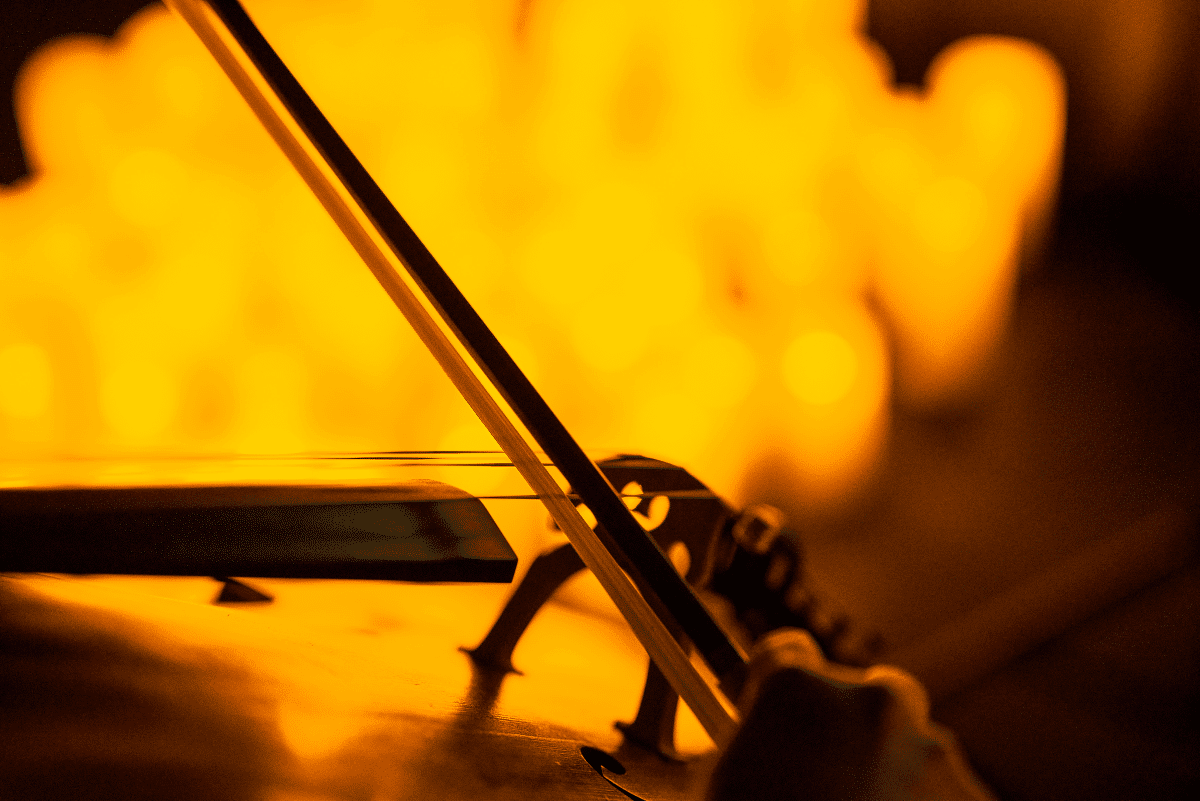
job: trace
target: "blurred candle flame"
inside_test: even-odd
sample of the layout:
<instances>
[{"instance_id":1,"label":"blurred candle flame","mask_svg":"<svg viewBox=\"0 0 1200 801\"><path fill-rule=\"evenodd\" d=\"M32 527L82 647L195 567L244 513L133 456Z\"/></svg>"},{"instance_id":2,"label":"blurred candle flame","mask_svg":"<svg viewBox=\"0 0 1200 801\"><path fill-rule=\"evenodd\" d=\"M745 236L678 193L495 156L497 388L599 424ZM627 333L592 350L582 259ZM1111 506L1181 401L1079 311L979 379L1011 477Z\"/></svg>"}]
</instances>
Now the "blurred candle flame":
<instances>
[{"instance_id":1,"label":"blurred candle flame","mask_svg":"<svg viewBox=\"0 0 1200 801\"><path fill-rule=\"evenodd\" d=\"M903 402L934 406L967 392L1003 329L1020 258L1053 202L1063 124L1063 84L1053 60L1031 44L981 37L954 44L937 59L923 94L892 86L887 60L861 33L863 3L782 0L687 2L288 2L255 0L245 3L283 57L582 443L599 451L642 452L682 464L735 501L748 468L766 453L784 454L795 468L793 493L814 503L848 497L869 473L885 440L893 387ZM15 457L136 453L217 453L494 447L202 49L178 20L155 7L129 21L112 42L76 36L47 46L24 68L17 97L23 133L37 178L0 194L0 452Z\"/></svg>"}]
</instances>

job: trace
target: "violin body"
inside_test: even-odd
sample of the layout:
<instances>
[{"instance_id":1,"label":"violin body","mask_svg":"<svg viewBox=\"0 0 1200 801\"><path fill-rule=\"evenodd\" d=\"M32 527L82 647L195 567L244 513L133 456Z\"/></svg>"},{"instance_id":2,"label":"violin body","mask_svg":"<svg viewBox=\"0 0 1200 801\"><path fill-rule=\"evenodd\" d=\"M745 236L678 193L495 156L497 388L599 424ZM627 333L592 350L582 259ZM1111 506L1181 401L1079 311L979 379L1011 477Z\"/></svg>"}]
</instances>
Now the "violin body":
<instances>
[{"instance_id":1,"label":"violin body","mask_svg":"<svg viewBox=\"0 0 1200 801\"><path fill-rule=\"evenodd\" d=\"M0 766L5 777L26 777L29 797L58 795L63 780L48 765L92 763L99 799L143 775L188 772L187 786L206 787L238 766L246 786L290 786L321 797L472 798L627 798L698 798L716 759L711 743L690 713L677 717L678 697L623 623L545 602L582 564L568 543L538 556L514 592L499 586L312 580L311 570L288 573L285 565L251 575L270 603L212 604L212 584L200 577L5 578L3 695L24 700L11 732L43 746ZM698 589L724 588L726 605L748 646L754 621L771 620L815 630L810 617L785 605L790 583L803 577L802 551L794 531L748 538L747 521L685 470L657 460L624 455L599 463L607 478L626 492L641 494L634 511L654 517L651 533L663 549L688 548L686 578ZM226 522L266 509L277 515L297 510L270 502L299 502L295 488L243 488L247 509L227 509L231 488L175 488L178 503L165 503L170 489L8 492L5 525L12 528L50 498L86 493L90 504L71 503L78 537L90 538L95 553L132 548L132 506L151 513L140 527L161 539L164 506L198 532L198 516L217 508ZM450 503L431 484L393 489L318 488L312 501L392 501L420 507ZM177 764L201 723L237 749L209 748L200 764ZM789 558L788 581L772 590L762 584L780 553ZM475 641L502 604L496 623L468 659L459 649ZM85 526L84 512L103 522L117 513L126 527ZM477 515L460 515L445 528L479 529ZM336 577L358 567L349 559L322 569ZM341 535L309 525L304 540ZM52 681L33 681L23 667L33 664ZM111 762L103 754L116 741L125 757ZM128 712L145 706L155 711L144 718ZM303 509L295 521L313 523ZM101 509L102 498L121 509ZM465 511L484 509L477 499Z\"/></svg>"},{"instance_id":2,"label":"violin body","mask_svg":"<svg viewBox=\"0 0 1200 801\"><path fill-rule=\"evenodd\" d=\"M476 640L503 598L505 587L482 585L424 585L371 582L256 580L277 598L273 603L231 608L209 604L212 583L201 578L9 578L0 579L0 693L6 703L0 754L0 798L264 798L617 799L625 797L583 757L582 746L614 753L628 771L613 778L647 799L689 798L701 793L710 761L668 764L643 749L623 748L611 720L631 711L646 661L634 638L614 623L554 605L546 608L517 653L527 675L505 677L475 666L457 647ZM685 736L694 755L710 747L694 720Z\"/></svg>"}]
</instances>

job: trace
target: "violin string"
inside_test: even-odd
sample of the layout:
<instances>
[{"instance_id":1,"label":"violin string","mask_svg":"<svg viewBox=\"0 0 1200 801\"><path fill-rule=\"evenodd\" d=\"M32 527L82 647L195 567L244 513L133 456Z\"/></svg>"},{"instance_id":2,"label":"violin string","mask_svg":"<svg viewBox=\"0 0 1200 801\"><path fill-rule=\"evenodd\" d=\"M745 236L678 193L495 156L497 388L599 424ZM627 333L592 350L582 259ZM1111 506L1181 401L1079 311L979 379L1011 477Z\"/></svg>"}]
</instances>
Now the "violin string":
<instances>
[{"instance_id":1,"label":"violin string","mask_svg":"<svg viewBox=\"0 0 1200 801\"><path fill-rule=\"evenodd\" d=\"M736 712L703 677L658 614L673 615L709 662L740 683L745 671L745 659L611 489L484 325L338 135L235 0L168 0L168 5L182 16L197 34L451 380L550 511L587 566L607 591L654 660L718 745L729 742L736 726ZM507 407L527 426L537 426L562 452L553 460L561 465L565 457L575 474L571 483L588 482L589 502L601 503L607 536L621 537L621 547L639 554L626 573L533 452L531 429L519 429L501 406L512 398L505 390L519 394L521 403ZM669 593L673 609L664 607L659 593ZM635 587L630 575L637 575L643 587ZM663 609L656 612L648 598Z\"/></svg>"},{"instance_id":2,"label":"violin string","mask_svg":"<svg viewBox=\"0 0 1200 801\"><path fill-rule=\"evenodd\" d=\"M394 468L401 470L457 471L475 468L516 469L510 460L486 461L457 460L455 456L503 454L500 450L442 450L402 450L353 453L319 452L292 454L178 454L166 456L87 457L78 455L65 462L80 465L96 465L98 475L109 476L127 473L123 470L114 471L103 468L142 467L148 485L159 484L153 468L165 466L167 476L179 465L188 466L257 463L276 463L285 468L294 464L330 462L367 462L382 469ZM707 489L677 489L640 492L617 492L624 499L643 500L664 497L670 500L721 500L720 496ZM27 471L32 462L4 463L15 469L5 472L14 487L52 486L61 480L38 481ZM471 493L474 498L482 500L541 500L535 493ZM648 461L638 466L641 471L674 471L678 469L670 464ZM89 484L86 472L65 483ZM364 476L356 480L364 485L378 483L380 479ZM213 478L221 480L219 469L199 484L210 484ZM568 491L565 496L576 504L582 501L578 494ZM55 460L55 467L61 467L65 460ZM544 461L543 466L554 469L552 462ZM292 483L302 483L304 479L291 478ZM185 478L178 485L194 483ZM238 481L230 474L225 480ZM447 483L454 484L451 476ZM0 486L7 484L0 479Z\"/></svg>"},{"instance_id":3,"label":"violin string","mask_svg":"<svg viewBox=\"0 0 1200 801\"><path fill-rule=\"evenodd\" d=\"M480 454L503 454L497 450L412 450L366 452L359 454L348 453L254 454L181 454L163 457L76 457L67 461L81 465L92 464L102 468L126 466L159 467L166 466L168 476L173 465L183 464L193 468L196 464L281 463L283 467L311 462L365 461L384 469L395 468L402 470L458 471L475 468L516 469L510 461L458 461L450 458L457 455ZM651 500L661 496L671 500L721 500L720 496L707 489L676 489L639 492L617 492L622 499ZM27 474L28 462L13 463L11 488L52 488L58 481L38 481ZM470 493L474 499L494 501L542 501L536 493L512 493ZM363 477L356 480L339 479L339 483L373 485L381 483L379 478ZM652 463L641 465L638 469L671 471L679 469L669 464L656 465ZM152 468L146 475L146 486L157 485ZM565 492L566 497L574 503L582 503L581 496L572 492ZM91 485L88 480L75 476L75 480L66 483L81 486ZM212 478L198 481L197 485L212 485ZM98 474L111 478L113 472L101 469ZM184 478L175 485L184 486L194 483ZM225 479L242 484L228 474ZM544 467L553 468L553 463L543 462ZM293 479L292 483L304 483L304 479ZM64 460L56 460L56 466L61 466ZM221 482L220 471L214 477ZM0 480L0 489L8 485ZM453 476L446 483L454 484ZM278 479L270 479L272 483L278 483Z\"/></svg>"},{"instance_id":4,"label":"violin string","mask_svg":"<svg viewBox=\"0 0 1200 801\"><path fill-rule=\"evenodd\" d=\"M299 458L356 461L374 461L387 462L388 466L418 468L464 468L483 467L516 468L511 461L479 462L437 461L441 456L476 454L504 454L498 450L416 450L412 451L384 451L359 454L322 454ZM720 496L708 490L665 490L649 492L617 492L621 498L642 500L664 497L670 500L720 500ZM540 496L528 493L475 495L478 500L541 500ZM658 465L645 465L640 469L671 471L678 470L674 466L666 464ZM566 496L575 503L582 499L577 494L568 492ZM543 466L551 469L555 466L552 462L544 461Z\"/></svg>"}]
</instances>

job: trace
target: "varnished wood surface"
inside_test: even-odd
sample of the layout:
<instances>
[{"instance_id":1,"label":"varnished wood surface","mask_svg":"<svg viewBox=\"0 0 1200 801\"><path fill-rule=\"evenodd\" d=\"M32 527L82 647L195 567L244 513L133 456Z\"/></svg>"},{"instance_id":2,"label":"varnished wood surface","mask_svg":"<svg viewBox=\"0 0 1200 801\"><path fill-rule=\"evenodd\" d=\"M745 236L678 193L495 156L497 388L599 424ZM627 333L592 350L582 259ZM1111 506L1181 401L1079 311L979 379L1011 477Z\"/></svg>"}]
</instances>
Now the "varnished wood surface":
<instances>
[{"instance_id":1,"label":"varnished wood surface","mask_svg":"<svg viewBox=\"0 0 1200 801\"><path fill-rule=\"evenodd\" d=\"M200 579L10 576L0 579L0 683L7 721L0 736L0 798L328 799L626 799L582 758L582 745L615 752L628 772L612 778L646 800L697 797L711 760L702 756L683 766L622 746L612 721L633 717L647 658L627 631L613 623L551 604L538 616L514 656L524 675L480 673L457 648L477 643L506 595L505 587L460 585L424 586L373 582L261 581L278 599L273 605L237 608L211 606L216 583ZM701 756L712 747L693 717L683 713L678 735L682 749Z\"/></svg>"}]
</instances>

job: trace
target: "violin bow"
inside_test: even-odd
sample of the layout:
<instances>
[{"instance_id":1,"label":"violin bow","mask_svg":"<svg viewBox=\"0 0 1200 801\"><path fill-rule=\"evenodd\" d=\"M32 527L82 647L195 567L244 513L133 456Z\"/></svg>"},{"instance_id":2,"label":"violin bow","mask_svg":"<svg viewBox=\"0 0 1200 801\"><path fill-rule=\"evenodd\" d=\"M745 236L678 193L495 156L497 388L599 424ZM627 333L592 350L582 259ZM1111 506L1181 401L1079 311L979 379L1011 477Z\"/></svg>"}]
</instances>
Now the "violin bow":
<instances>
[{"instance_id":1,"label":"violin bow","mask_svg":"<svg viewBox=\"0 0 1200 801\"><path fill-rule=\"evenodd\" d=\"M237 0L165 0L200 39L461 394L543 503L586 565L599 580L655 663L719 747L728 743L736 727L736 712L731 704L745 678L746 659L710 615L655 542L648 536L599 469L587 456L281 60ZM546 454L600 523L594 532L534 452L533 442ZM662 619L677 623L719 680L725 698L704 679Z\"/></svg>"}]
</instances>

